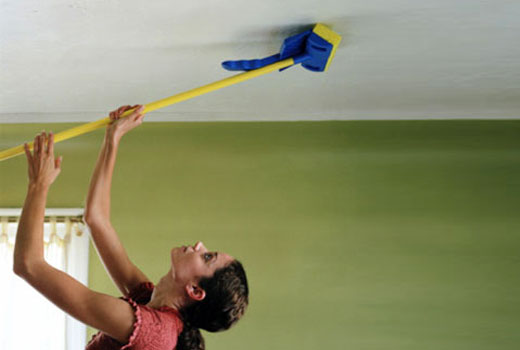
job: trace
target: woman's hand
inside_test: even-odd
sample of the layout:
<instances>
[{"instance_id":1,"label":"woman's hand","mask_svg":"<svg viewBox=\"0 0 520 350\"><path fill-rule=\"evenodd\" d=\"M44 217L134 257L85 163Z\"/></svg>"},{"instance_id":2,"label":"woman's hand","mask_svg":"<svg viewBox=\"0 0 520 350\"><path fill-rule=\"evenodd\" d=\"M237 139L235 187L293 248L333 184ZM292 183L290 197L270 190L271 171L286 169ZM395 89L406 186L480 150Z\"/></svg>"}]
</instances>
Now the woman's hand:
<instances>
[{"instance_id":1,"label":"woman's hand","mask_svg":"<svg viewBox=\"0 0 520 350\"><path fill-rule=\"evenodd\" d=\"M107 127L107 135L120 139L121 137L129 131L138 126L142 123L144 116L143 111L145 106L141 105L137 105L133 106L126 105L121 107L114 111L110 112L110 116L111 122ZM121 116L125 111L135 109L134 112L127 117L121 119Z\"/></svg>"},{"instance_id":2,"label":"woman's hand","mask_svg":"<svg viewBox=\"0 0 520 350\"><path fill-rule=\"evenodd\" d=\"M57 177L61 171L61 165L63 157L61 155L58 159L54 159L54 136L52 132L48 134L44 132L36 136L34 140L34 149L32 155L27 143L24 143L24 147L28 162L28 167L29 183L41 185L49 187Z\"/></svg>"}]
</instances>

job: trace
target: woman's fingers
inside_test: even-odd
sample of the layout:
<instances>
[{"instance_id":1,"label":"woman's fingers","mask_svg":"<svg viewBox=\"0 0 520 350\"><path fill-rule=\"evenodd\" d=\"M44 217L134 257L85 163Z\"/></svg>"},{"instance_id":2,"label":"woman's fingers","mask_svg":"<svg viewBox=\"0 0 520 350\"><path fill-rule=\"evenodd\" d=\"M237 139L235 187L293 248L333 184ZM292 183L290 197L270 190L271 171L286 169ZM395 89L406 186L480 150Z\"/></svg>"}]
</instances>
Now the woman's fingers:
<instances>
[{"instance_id":1,"label":"woman's fingers","mask_svg":"<svg viewBox=\"0 0 520 350\"><path fill-rule=\"evenodd\" d=\"M112 131L121 133L123 135L130 130L142 123L143 117L143 112L146 106L137 104L132 106L128 105L121 106L117 110L110 112L111 127ZM130 110L131 112L127 117L129 118L122 118L125 119L120 121L122 115Z\"/></svg>"},{"instance_id":2,"label":"woman's fingers","mask_svg":"<svg viewBox=\"0 0 520 350\"><path fill-rule=\"evenodd\" d=\"M120 107L116 110L109 113L111 118L112 116L116 119L117 119L124 113L128 110L133 110L139 107L143 109L144 109L144 106L140 105L132 105L134 106L129 105L125 105ZM138 110L134 111L135 112Z\"/></svg>"},{"instance_id":3,"label":"woman's fingers","mask_svg":"<svg viewBox=\"0 0 520 350\"><path fill-rule=\"evenodd\" d=\"M134 121L141 122L143 120L144 116L144 114L137 114L135 118L134 117Z\"/></svg>"},{"instance_id":4,"label":"woman's fingers","mask_svg":"<svg viewBox=\"0 0 520 350\"><path fill-rule=\"evenodd\" d=\"M54 157L54 146L55 136L53 132L47 133L44 131L36 135L33 144L33 150L32 154L28 143L24 143L24 148L28 161L28 169L29 181L42 181L46 183L52 183L61 170L62 158L61 156L56 159Z\"/></svg>"},{"instance_id":5,"label":"woman's fingers","mask_svg":"<svg viewBox=\"0 0 520 350\"><path fill-rule=\"evenodd\" d=\"M44 154L45 148L44 150L45 144L45 134L43 131L39 138L39 151L38 155L40 159L42 159Z\"/></svg>"},{"instance_id":6,"label":"woman's fingers","mask_svg":"<svg viewBox=\"0 0 520 350\"><path fill-rule=\"evenodd\" d=\"M124 112L124 111L121 110L124 108L128 106L122 106L120 107L119 108L115 110L110 112L109 115L111 118L116 119L117 119L117 118L120 114Z\"/></svg>"},{"instance_id":7,"label":"woman's fingers","mask_svg":"<svg viewBox=\"0 0 520 350\"><path fill-rule=\"evenodd\" d=\"M49 133L49 134L47 146L47 156L53 157L54 155L54 136L52 132Z\"/></svg>"},{"instance_id":8,"label":"woman's fingers","mask_svg":"<svg viewBox=\"0 0 520 350\"><path fill-rule=\"evenodd\" d=\"M29 162L32 162L32 157L29 147L27 143L24 143L24 148L27 158Z\"/></svg>"},{"instance_id":9,"label":"woman's fingers","mask_svg":"<svg viewBox=\"0 0 520 350\"><path fill-rule=\"evenodd\" d=\"M143 115L142 113L144 110L144 105L136 105L137 109L135 109L133 113L136 115L136 118L133 119L135 120L139 117Z\"/></svg>"},{"instance_id":10,"label":"woman's fingers","mask_svg":"<svg viewBox=\"0 0 520 350\"><path fill-rule=\"evenodd\" d=\"M33 161L33 157L31 154L31 152L28 144L26 143L24 143L24 147L28 162L28 171L29 179L32 179L34 176Z\"/></svg>"},{"instance_id":11,"label":"woman's fingers","mask_svg":"<svg viewBox=\"0 0 520 350\"><path fill-rule=\"evenodd\" d=\"M39 152L39 140L40 136L38 135L37 135L34 140L33 146L34 150L34 156L37 157Z\"/></svg>"},{"instance_id":12,"label":"woman's fingers","mask_svg":"<svg viewBox=\"0 0 520 350\"><path fill-rule=\"evenodd\" d=\"M130 108L130 106L128 105L127 105L119 107L117 110L111 112L110 115L111 119L115 120L119 118L126 110Z\"/></svg>"},{"instance_id":13,"label":"woman's fingers","mask_svg":"<svg viewBox=\"0 0 520 350\"><path fill-rule=\"evenodd\" d=\"M56 169L61 169L61 165L63 157L61 155L60 157L54 160L54 164Z\"/></svg>"},{"instance_id":14,"label":"woman's fingers","mask_svg":"<svg viewBox=\"0 0 520 350\"><path fill-rule=\"evenodd\" d=\"M123 106L121 106L117 111L118 116L119 116L125 112L127 110L131 108L131 106L127 105Z\"/></svg>"}]
</instances>

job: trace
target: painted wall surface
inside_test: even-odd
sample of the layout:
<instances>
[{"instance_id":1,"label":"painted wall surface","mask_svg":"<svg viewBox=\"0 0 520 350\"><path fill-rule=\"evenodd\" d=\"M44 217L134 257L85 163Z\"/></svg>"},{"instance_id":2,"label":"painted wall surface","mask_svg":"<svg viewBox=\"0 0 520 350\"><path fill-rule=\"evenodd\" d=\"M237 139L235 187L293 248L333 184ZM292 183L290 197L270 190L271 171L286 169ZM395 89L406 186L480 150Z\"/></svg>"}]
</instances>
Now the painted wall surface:
<instances>
[{"instance_id":1,"label":"painted wall surface","mask_svg":"<svg viewBox=\"0 0 520 350\"><path fill-rule=\"evenodd\" d=\"M520 290L518 249L520 242L520 121L417 121L365 122L201 123L146 123L122 139L112 186L112 221L131 258L155 283L168 269L170 247L202 240L211 249L222 250L241 259L247 270L251 291L251 304L243 320L229 332L206 335L207 349L455 349L518 349L520 342ZM82 207L104 131L98 131L56 145L56 154L64 156L63 171L49 192L48 207ZM27 183L25 158L19 157L0 163L0 207L22 207ZM58 132L74 125L69 124L35 125L0 125L0 144L3 149L26 141L43 129ZM90 288L119 297L118 293L91 246Z\"/></svg>"}]
</instances>

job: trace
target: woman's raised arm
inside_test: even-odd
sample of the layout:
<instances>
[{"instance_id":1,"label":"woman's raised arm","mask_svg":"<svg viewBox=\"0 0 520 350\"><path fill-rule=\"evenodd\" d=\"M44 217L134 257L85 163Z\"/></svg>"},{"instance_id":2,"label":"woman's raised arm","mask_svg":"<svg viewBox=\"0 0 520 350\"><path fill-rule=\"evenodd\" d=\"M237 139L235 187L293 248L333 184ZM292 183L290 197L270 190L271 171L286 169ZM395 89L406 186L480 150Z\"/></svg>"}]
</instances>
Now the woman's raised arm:
<instances>
[{"instance_id":1,"label":"woman's raised arm","mask_svg":"<svg viewBox=\"0 0 520 350\"><path fill-rule=\"evenodd\" d=\"M120 119L121 115L128 109L132 109L139 106L123 106L109 114L112 121L107 127L103 143L90 184L86 201L85 220L92 222L103 222L110 221L110 196L112 177L120 140L124 134L142 123L143 116L141 113L144 107L140 106L134 113L124 119Z\"/></svg>"},{"instance_id":2,"label":"woman's raised arm","mask_svg":"<svg viewBox=\"0 0 520 350\"><path fill-rule=\"evenodd\" d=\"M142 108L138 108L134 113L124 119L120 119L121 114L128 109L137 107L124 106L109 114L113 122L107 128L101 151L91 180L85 208L85 221L90 230L91 236L99 255L112 279L120 291L125 295L134 287L140 283L149 281L145 274L131 262L119 238L110 221L110 195L112 178L119 142L125 133L142 123Z\"/></svg>"},{"instance_id":3,"label":"woman's raised arm","mask_svg":"<svg viewBox=\"0 0 520 350\"><path fill-rule=\"evenodd\" d=\"M28 175L29 181L27 194L17 231L13 260L13 269L16 273L24 270L36 263L45 262L44 256L43 227L46 201L49 188L61 171L61 167L62 157L54 159L54 136L52 132L47 134L43 132L35 137L33 145L34 149L32 154L28 144L24 144L25 151L28 163Z\"/></svg>"}]
</instances>

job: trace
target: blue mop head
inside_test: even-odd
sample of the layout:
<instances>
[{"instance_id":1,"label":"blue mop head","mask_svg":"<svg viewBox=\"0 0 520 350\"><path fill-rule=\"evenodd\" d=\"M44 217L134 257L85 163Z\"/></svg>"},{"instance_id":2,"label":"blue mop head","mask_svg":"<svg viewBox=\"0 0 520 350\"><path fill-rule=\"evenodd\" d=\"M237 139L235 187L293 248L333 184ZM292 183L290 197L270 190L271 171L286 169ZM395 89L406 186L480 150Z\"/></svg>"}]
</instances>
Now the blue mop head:
<instances>
[{"instance_id":1,"label":"blue mop head","mask_svg":"<svg viewBox=\"0 0 520 350\"><path fill-rule=\"evenodd\" d=\"M276 62L289 58L294 58L294 64L300 63L304 68L316 72L326 71L329 65L341 40L341 36L331 30L322 24L317 24L313 29L290 37L284 40L279 54L274 55L261 59L230 61L222 62L223 68L233 71L247 71L257 69Z\"/></svg>"}]
</instances>

